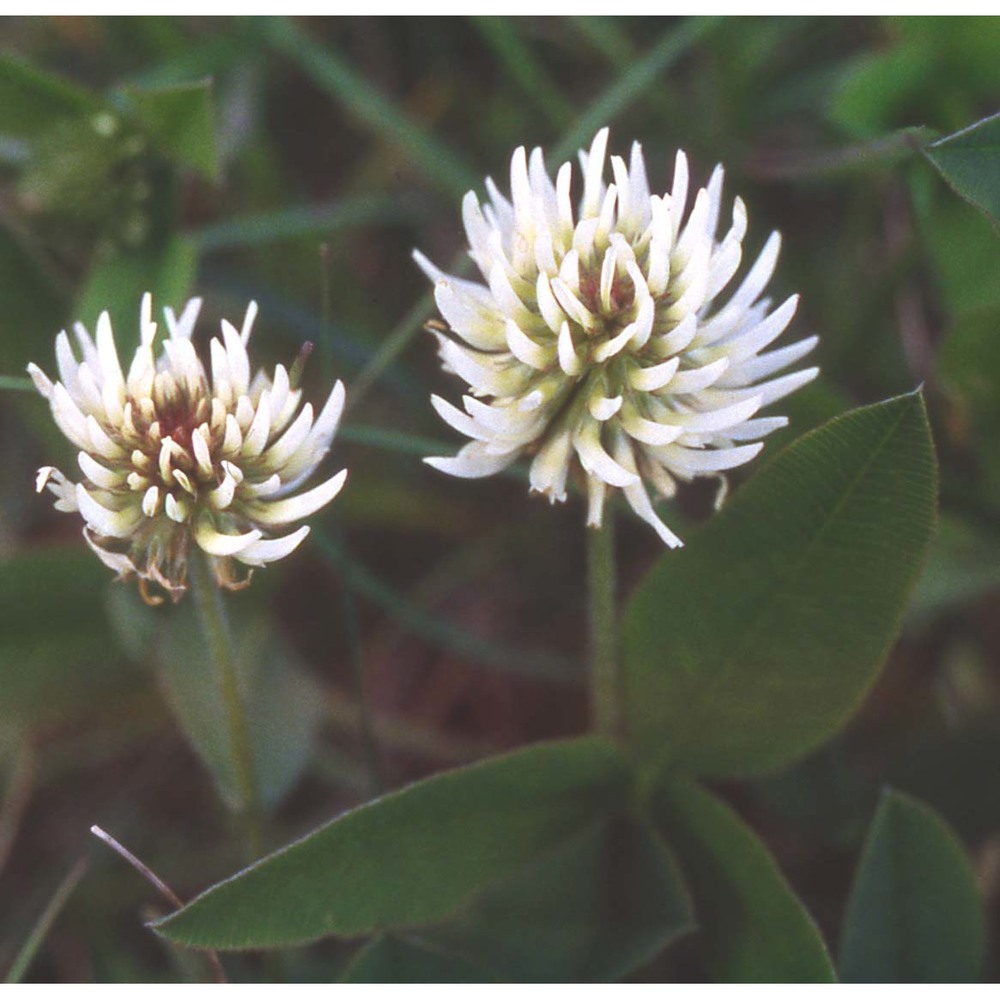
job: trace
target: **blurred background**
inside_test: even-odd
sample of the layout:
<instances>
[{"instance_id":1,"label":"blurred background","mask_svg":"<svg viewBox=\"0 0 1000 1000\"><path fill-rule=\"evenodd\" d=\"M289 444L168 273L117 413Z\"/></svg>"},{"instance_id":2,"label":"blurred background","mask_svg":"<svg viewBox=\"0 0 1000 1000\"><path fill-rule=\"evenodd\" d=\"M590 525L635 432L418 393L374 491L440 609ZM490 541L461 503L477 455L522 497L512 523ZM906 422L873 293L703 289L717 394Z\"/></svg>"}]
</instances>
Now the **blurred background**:
<instances>
[{"instance_id":1,"label":"blurred background","mask_svg":"<svg viewBox=\"0 0 1000 1000\"><path fill-rule=\"evenodd\" d=\"M2 18L0 34L0 970L6 970L33 928L45 933L28 977L40 981L181 981L206 975L199 958L167 949L141 923L168 904L86 831L100 822L186 898L242 863L223 801L232 787L211 681L186 607L147 609L85 550L78 517L59 514L31 488L39 464L76 467L71 451L23 374L28 360L53 373L55 333L108 307L123 355L137 342L139 296L150 288L159 307L203 295L202 332L259 301L254 363L291 362L305 340L315 344L304 384L315 401L341 376L350 404L328 468L350 467L349 485L295 556L256 575L252 589L229 599L249 672L272 847L381 790L507 748L586 729L583 507L578 498L559 508L528 496L523 472L475 483L448 480L419 461L461 444L430 410L429 392L458 398L460 382L441 373L422 323L434 314L426 282L409 257L416 245L449 271L462 264L461 195L491 174L505 191L513 148L542 144L551 172L608 123L616 153L641 140L653 190L668 190L676 148L686 149L701 184L719 160L727 166L727 197L742 194L750 210L749 254L778 228L785 242L772 293L803 293L794 333L820 333L821 379L787 402L793 425L770 440L760 464L795 436L844 409L925 385L941 464L941 528L897 645L863 710L834 742L784 773L720 788L762 835L833 946L858 848L884 782L915 793L940 810L966 841L996 925L1000 882L1000 238L987 219L956 196L914 148L916 125L944 135L1000 109L1000 19L149 19ZM328 942L278 955L226 961L233 978L333 979L351 954L351 945ZM661 556L648 527L620 518L623 593ZM709 513L714 488L686 490L667 519L684 534ZM639 978L698 976L697 956L681 948ZM53 900L66 903L49 927L40 917Z\"/></svg>"}]
</instances>

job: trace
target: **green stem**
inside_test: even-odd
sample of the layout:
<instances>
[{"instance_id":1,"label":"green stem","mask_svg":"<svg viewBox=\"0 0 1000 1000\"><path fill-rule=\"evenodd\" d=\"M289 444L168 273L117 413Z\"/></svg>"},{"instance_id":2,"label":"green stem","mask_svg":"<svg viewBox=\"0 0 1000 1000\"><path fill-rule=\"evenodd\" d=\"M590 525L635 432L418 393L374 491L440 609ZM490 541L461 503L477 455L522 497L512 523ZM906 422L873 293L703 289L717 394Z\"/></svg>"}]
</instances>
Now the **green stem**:
<instances>
[{"instance_id":1,"label":"green stem","mask_svg":"<svg viewBox=\"0 0 1000 1000\"><path fill-rule=\"evenodd\" d=\"M248 850L254 859L262 854L261 813L246 707L240 689L238 667L221 594L206 556L198 550L193 555L188 568L194 598L216 677L224 715L239 799L238 816L245 827Z\"/></svg>"},{"instance_id":2,"label":"green stem","mask_svg":"<svg viewBox=\"0 0 1000 1000\"><path fill-rule=\"evenodd\" d=\"M590 678L592 727L597 733L616 739L621 731L621 706L622 694L619 667L616 603L616 575L613 514L611 508L604 512L604 525L598 529L588 529L588 569L591 673Z\"/></svg>"}]
</instances>

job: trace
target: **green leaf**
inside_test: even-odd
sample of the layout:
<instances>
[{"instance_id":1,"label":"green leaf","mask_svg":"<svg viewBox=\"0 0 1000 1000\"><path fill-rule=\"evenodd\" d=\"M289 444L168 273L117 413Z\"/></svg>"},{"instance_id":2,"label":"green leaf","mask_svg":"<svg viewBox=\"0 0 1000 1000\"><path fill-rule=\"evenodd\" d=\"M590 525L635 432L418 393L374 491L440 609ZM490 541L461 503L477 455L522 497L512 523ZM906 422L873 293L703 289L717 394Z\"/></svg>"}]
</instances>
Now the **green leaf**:
<instances>
[{"instance_id":1,"label":"green leaf","mask_svg":"<svg viewBox=\"0 0 1000 1000\"><path fill-rule=\"evenodd\" d=\"M263 948L304 942L333 934L349 936L441 920L485 887L598 816L620 810L629 788L629 768L611 745L592 738L538 745L422 781L349 812L234 877L207 890L181 910L155 925L159 932L176 943L213 948Z\"/></svg>"},{"instance_id":2,"label":"green leaf","mask_svg":"<svg viewBox=\"0 0 1000 1000\"><path fill-rule=\"evenodd\" d=\"M994 226L1000 228L1000 113L983 119L953 134L924 147L922 151L957 194L987 215Z\"/></svg>"},{"instance_id":3,"label":"green leaf","mask_svg":"<svg viewBox=\"0 0 1000 1000\"><path fill-rule=\"evenodd\" d=\"M829 954L815 924L782 875L771 855L751 829L726 805L691 780L675 779L661 787L653 802L654 817L678 857L695 899L695 912L704 943L708 975L720 982L833 982L835 977Z\"/></svg>"},{"instance_id":4,"label":"green leaf","mask_svg":"<svg viewBox=\"0 0 1000 1000\"><path fill-rule=\"evenodd\" d=\"M56 547L0 559L0 720L45 719L92 704L94 700L135 688L136 676L125 669L121 657L115 655L113 637L103 607L104 594L111 583L111 575L81 543L79 547Z\"/></svg>"},{"instance_id":5,"label":"green leaf","mask_svg":"<svg viewBox=\"0 0 1000 1000\"><path fill-rule=\"evenodd\" d=\"M170 158L193 168L209 179L214 181L218 176L218 167L212 81L206 80L154 89L130 89L124 92L127 102L137 123L160 149Z\"/></svg>"},{"instance_id":6,"label":"green leaf","mask_svg":"<svg viewBox=\"0 0 1000 1000\"><path fill-rule=\"evenodd\" d=\"M876 135L908 123L900 117L926 86L936 69L934 40L929 38L913 38L888 51L863 55L851 64L831 102L830 115L833 121L853 135L860 136Z\"/></svg>"},{"instance_id":7,"label":"green leaf","mask_svg":"<svg viewBox=\"0 0 1000 1000\"><path fill-rule=\"evenodd\" d=\"M942 515L937 533L930 550L925 568L915 590L907 612L907 626L924 625L946 613L972 603L989 593L1000 591L1000 538L996 531L983 530L978 524Z\"/></svg>"},{"instance_id":8,"label":"green leaf","mask_svg":"<svg viewBox=\"0 0 1000 1000\"><path fill-rule=\"evenodd\" d=\"M198 251L196 242L190 238L175 234L163 246L151 246L136 250L116 252L96 265L89 275L73 316L92 329L100 313L106 309L110 312L120 353L125 357L130 356L131 349L138 345L140 304L144 292L152 292L155 314L168 305L178 309L183 306L197 270Z\"/></svg>"},{"instance_id":9,"label":"green leaf","mask_svg":"<svg viewBox=\"0 0 1000 1000\"><path fill-rule=\"evenodd\" d=\"M259 795L264 806L275 806L294 784L309 761L320 718L321 695L315 683L295 665L288 653L258 621L241 623L233 630L240 638L237 644L237 662L241 671L251 733ZM167 701L184 732L210 772L224 799L235 809L241 800L217 677L192 606L182 606L176 609L155 609L154 616L171 618L157 629L156 651L157 675Z\"/></svg>"},{"instance_id":10,"label":"green leaf","mask_svg":"<svg viewBox=\"0 0 1000 1000\"><path fill-rule=\"evenodd\" d=\"M890 790L884 795L872 825L846 911L839 966L844 982L948 983L973 982L980 978L985 939L982 906L971 867L962 847L944 821L927 806L903 793Z\"/></svg>"},{"instance_id":11,"label":"green leaf","mask_svg":"<svg viewBox=\"0 0 1000 1000\"><path fill-rule=\"evenodd\" d=\"M380 935L364 946L348 968L341 982L348 983L482 983L495 981L489 972L471 964L465 959L401 937Z\"/></svg>"},{"instance_id":12,"label":"green leaf","mask_svg":"<svg viewBox=\"0 0 1000 1000\"><path fill-rule=\"evenodd\" d=\"M654 762L709 774L746 774L776 767L805 753L833 733L861 701L894 637L910 590L918 575L935 519L936 466L923 400L915 393L846 413L796 441L739 491L727 508L691 538L684 549L665 555L638 589L624 616L627 724L640 752Z\"/></svg>"},{"instance_id":13,"label":"green leaf","mask_svg":"<svg viewBox=\"0 0 1000 1000\"><path fill-rule=\"evenodd\" d=\"M0 133L23 138L30 137L60 121L98 112L101 108L101 102L94 94L11 56L0 54Z\"/></svg>"},{"instance_id":14,"label":"green leaf","mask_svg":"<svg viewBox=\"0 0 1000 1000\"><path fill-rule=\"evenodd\" d=\"M447 923L424 933L424 937L493 970L502 980L526 982L611 982L644 965L676 938L694 928L687 891L672 857L652 830L630 819L601 820L491 887Z\"/></svg>"}]
</instances>

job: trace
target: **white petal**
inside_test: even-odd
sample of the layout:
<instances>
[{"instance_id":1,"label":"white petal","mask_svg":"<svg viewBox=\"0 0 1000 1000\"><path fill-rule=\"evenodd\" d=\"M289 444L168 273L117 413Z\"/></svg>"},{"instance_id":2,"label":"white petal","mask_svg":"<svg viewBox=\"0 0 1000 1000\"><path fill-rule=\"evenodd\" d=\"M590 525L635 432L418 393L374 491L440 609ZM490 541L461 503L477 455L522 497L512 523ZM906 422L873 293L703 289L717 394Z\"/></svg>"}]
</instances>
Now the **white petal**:
<instances>
[{"instance_id":1,"label":"white petal","mask_svg":"<svg viewBox=\"0 0 1000 1000\"><path fill-rule=\"evenodd\" d=\"M51 399L53 391L53 383L36 364L30 362L27 367L27 371L33 382L38 392L46 399Z\"/></svg>"},{"instance_id":2,"label":"white petal","mask_svg":"<svg viewBox=\"0 0 1000 1000\"><path fill-rule=\"evenodd\" d=\"M714 349L724 352L733 364L737 363L756 354L779 337L789 324L795 313L799 300L799 295L793 295L765 319L750 330L733 339L721 343Z\"/></svg>"},{"instance_id":3,"label":"white petal","mask_svg":"<svg viewBox=\"0 0 1000 1000\"><path fill-rule=\"evenodd\" d=\"M740 363L732 372L730 377L720 380L719 387L745 385L769 375L798 361L812 350L818 342L819 337L813 336Z\"/></svg>"},{"instance_id":4,"label":"white petal","mask_svg":"<svg viewBox=\"0 0 1000 1000\"><path fill-rule=\"evenodd\" d=\"M148 517L153 517L158 509L160 492L158 486L152 485L146 491L143 497L141 506L144 514Z\"/></svg>"},{"instance_id":5,"label":"white petal","mask_svg":"<svg viewBox=\"0 0 1000 1000\"><path fill-rule=\"evenodd\" d=\"M77 456L78 464L83 472L96 487L112 490L122 486L126 475L122 472L116 471L107 468L99 463L87 451L80 451Z\"/></svg>"},{"instance_id":6,"label":"white petal","mask_svg":"<svg viewBox=\"0 0 1000 1000\"><path fill-rule=\"evenodd\" d=\"M137 504L119 512L109 510L95 500L82 484L76 484L76 499L80 512L88 524L98 535L119 538L128 538L134 531L141 519L141 511Z\"/></svg>"},{"instance_id":7,"label":"white petal","mask_svg":"<svg viewBox=\"0 0 1000 1000\"><path fill-rule=\"evenodd\" d=\"M229 370L234 390L238 397L248 392L250 380L250 365L245 346L239 333L227 320L223 320L221 325Z\"/></svg>"},{"instance_id":8,"label":"white petal","mask_svg":"<svg viewBox=\"0 0 1000 1000\"><path fill-rule=\"evenodd\" d=\"M544 370L550 365L553 359L552 349L543 347L527 336L513 320L508 319L505 325L505 331L507 344L512 353L523 363L537 370Z\"/></svg>"},{"instance_id":9,"label":"white petal","mask_svg":"<svg viewBox=\"0 0 1000 1000\"><path fill-rule=\"evenodd\" d=\"M313 426L313 409L311 403L306 403L299 415L296 419L278 439L267 449L265 456L265 464L268 469L280 469L288 462L307 438Z\"/></svg>"},{"instance_id":10,"label":"white petal","mask_svg":"<svg viewBox=\"0 0 1000 1000\"><path fill-rule=\"evenodd\" d=\"M489 441L494 436L491 432L479 426L474 419L438 395L431 395L431 402L434 409L443 420L460 433L480 441Z\"/></svg>"},{"instance_id":11,"label":"white petal","mask_svg":"<svg viewBox=\"0 0 1000 1000\"><path fill-rule=\"evenodd\" d=\"M487 454L483 442L473 442L461 449L456 456L428 457L422 461L441 472L460 478L480 478L492 475L506 468L517 459L521 449L516 449L505 454Z\"/></svg>"},{"instance_id":12,"label":"white petal","mask_svg":"<svg viewBox=\"0 0 1000 1000\"><path fill-rule=\"evenodd\" d=\"M573 343L570 325L568 321L564 320L559 331L557 347L559 364L564 373L569 376L574 377L581 374L584 366L577 353Z\"/></svg>"},{"instance_id":13,"label":"white petal","mask_svg":"<svg viewBox=\"0 0 1000 1000\"><path fill-rule=\"evenodd\" d=\"M584 172L584 189L580 212L581 218L586 218L597 214L604 196L603 171L609 132L608 128L604 127L595 136L588 153L580 153L582 168Z\"/></svg>"},{"instance_id":14,"label":"white petal","mask_svg":"<svg viewBox=\"0 0 1000 1000\"><path fill-rule=\"evenodd\" d=\"M587 420L574 436L574 445L584 470L594 476L598 477L609 485L621 487L631 484L637 480L637 475L622 467L605 451L600 441L599 423Z\"/></svg>"},{"instance_id":15,"label":"white petal","mask_svg":"<svg viewBox=\"0 0 1000 1000\"><path fill-rule=\"evenodd\" d=\"M253 420L245 437L241 451L241 455L246 458L254 458L260 456L266 445L270 433L271 423L270 394L269 390L264 390L258 402Z\"/></svg>"},{"instance_id":16,"label":"white petal","mask_svg":"<svg viewBox=\"0 0 1000 1000\"><path fill-rule=\"evenodd\" d=\"M643 443L656 446L672 443L683 433L684 428L678 425L660 423L644 418L632 406L628 406L623 412L621 425L629 436Z\"/></svg>"},{"instance_id":17,"label":"white petal","mask_svg":"<svg viewBox=\"0 0 1000 1000\"><path fill-rule=\"evenodd\" d=\"M566 497L566 483L569 471L572 451L572 436L568 430L550 436L531 463L529 478L531 491L545 493L554 501L564 501Z\"/></svg>"},{"instance_id":18,"label":"white petal","mask_svg":"<svg viewBox=\"0 0 1000 1000\"><path fill-rule=\"evenodd\" d=\"M626 498L635 513L643 520L654 528L662 541L670 548L680 547L683 543L664 523L656 514L641 478L637 478L635 483L624 488ZM615 458L626 468L637 473L634 455L626 441L619 439L615 448Z\"/></svg>"},{"instance_id":19,"label":"white petal","mask_svg":"<svg viewBox=\"0 0 1000 1000\"><path fill-rule=\"evenodd\" d=\"M788 418L783 416L763 417L749 419L736 427L728 429L724 434L725 437L733 441L747 441L759 439L787 426L789 422Z\"/></svg>"},{"instance_id":20,"label":"white petal","mask_svg":"<svg viewBox=\"0 0 1000 1000\"><path fill-rule=\"evenodd\" d=\"M251 516L254 521L263 525L272 526L286 524L309 516L333 500L341 490L347 477L347 469L341 471L327 481L300 495L278 500L262 501L254 505Z\"/></svg>"},{"instance_id":21,"label":"white petal","mask_svg":"<svg viewBox=\"0 0 1000 1000\"><path fill-rule=\"evenodd\" d=\"M256 529L240 534L235 535L223 534L216 529L209 515L202 515L195 522L193 530L194 538L200 548L209 554L222 557L235 555L262 538L262 532Z\"/></svg>"},{"instance_id":22,"label":"white petal","mask_svg":"<svg viewBox=\"0 0 1000 1000\"><path fill-rule=\"evenodd\" d=\"M87 526L82 532L87 544L104 565L113 570L123 577L129 576L137 572L135 565L129 557L123 554L110 551L99 545L91 536L91 532Z\"/></svg>"},{"instance_id":23,"label":"white petal","mask_svg":"<svg viewBox=\"0 0 1000 1000\"><path fill-rule=\"evenodd\" d=\"M252 331L254 323L258 313L258 306L255 300L251 300L248 304L239 336L245 347L249 341Z\"/></svg>"},{"instance_id":24,"label":"white petal","mask_svg":"<svg viewBox=\"0 0 1000 1000\"><path fill-rule=\"evenodd\" d=\"M609 398L598 395L589 399L588 406L589 411L596 421L604 422L612 418L621 409L623 401L623 397L619 395L613 398Z\"/></svg>"},{"instance_id":25,"label":"white petal","mask_svg":"<svg viewBox=\"0 0 1000 1000\"><path fill-rule=\"evenodd\" d=\"M671 444L657 454L676 474L689 478L708 473L728 470L749 462L764 448L762 442L731 448L698 450Z\"/></svg>"},{"instance_id":26,"label":"white petal","mask_svg":"<svg viewBox=\"0 0 1000 1000\"><path fill-rule=\"evenodd\" d=\"M693 368L678 372L666 387L669 392L678 394L695 392L715 384L729 368L730 363L728 358L723 357L711 363L698 368Z\"/></svg>"},{"instance_id":27,"label":"white petal","mask_svg":"<svg viewBox=\"0 0 1000 1000\"><path fill-rule=\"evenodd\" d=\"M253 566L261 566L285 557L293 552L301 543L310 532L310 527L302 526L294 532L280 538L259 540L234 555L241 562Z\"/></svg>"},{"instance_id":28,"label":"white petal","mask_svg":"<svg viewBox=\"0 0 1000 1000\"><path fill-rule=\"evenodd\" d=\"M644 368L633 369L629 374L629 384L638 391L654 391L665 386L672 380L680 365L680 357L675 356L662 363Z\"/></svg>"},{"instance_id":29,"label":"white petal","mask_svg":"<svg viewBox=\"0 0 1000 1000\"><path fill-rule=\"evenodd\" d=\"M238 484L236 479L231 474L226 474L221 483L207 494L207 501L212 508L218 510L223 510L229 507L232 502Z\"/></svg>"},{"instance_id":30,"label":"white petal","mask_svg":"<svg viewBox=\"0 0 1000 1000\"><path fill-rule=\"evenodd\" d=\"M692 432L715 432L724 430L746 420L759 410L763 404L760 395L740 401L728 406L696 413L680 414L675 418L684 429L685 433Z\"/></svg>"},{"instance_id":31,"label":"white petal","mask_svg":"<svg viewBox=\"0 0 1000 1000\"><path fill-rule=\"evenodd\" d=\"M197 297L189 300L186 304L179 318L175 317L172 309L168 307L164 309L169 335L173 339L190 339L192 335L202 303L202 299Z\"/></svg>"}]
</instances>

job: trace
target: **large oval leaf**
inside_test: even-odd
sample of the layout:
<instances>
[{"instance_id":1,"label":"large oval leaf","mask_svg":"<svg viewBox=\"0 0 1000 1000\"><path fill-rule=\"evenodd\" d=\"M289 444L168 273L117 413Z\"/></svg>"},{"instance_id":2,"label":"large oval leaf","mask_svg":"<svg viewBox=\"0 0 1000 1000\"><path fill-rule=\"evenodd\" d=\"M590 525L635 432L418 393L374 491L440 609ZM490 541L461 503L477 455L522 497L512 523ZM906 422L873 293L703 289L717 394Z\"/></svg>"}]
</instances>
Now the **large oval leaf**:
<instances>
[{"instance_id":1,"label":"large oval leaf","mask_svg":"<svg viewBox=\"0 0 1000 1000\"><path fill-rule=\"evenodd\" d=\"M694 897L696 914L704 947L706 971L715 980L734 982L832 982L835 977L827 949L812 919L785 880L770 854L750 828L727 806L691 780L676 779L660 789L652 804L656 820L678 857Z\"/></svg>"},{"instance_id":2,"label":"large oval leaf","mask_svg":"<svg viewBox=\"0 0 1000 1000\"><path fill-rule=\"evenodd\" d=\"M960 843L939 815L914 798L892 790L885 795L875 816L848 904L841 944L840 973L846 982L945 983L971 982L979 979L984 946L984 931L982 907L972 869Z\"/></svg>"},{"instance_id":3,"label":"large oval leaf","mask_svg":"<svg viewBox=\"0 0 1000 1000\"><path fill-rule=\"evenodd\" d=\"M358 935L441 920L485 887L602 814L620 811L628 794L631 776L627 764L611 745L593 738L539 745L422 781L350 812L232 878L213 887L156 926L159 932L176 943L217 949L271 947L308 941L327 935Z\"/></svg>"},{"instance_id":4,"label":"large oval leaf","mask_svg":"<svg viewBox=\"0 0 1000 1000\"><path fill-rule=\"evenodd\" d=\"M726 510L692 537L685 549L665 555L637 591L626 612L624 633L628 726L638 748L647 757L703 773L728 774L755 772L783 764L824 741L860 702L889 647L933 530L937 471L922 397L912 394L849 412L797 440L740 491Z\"/></svg>"}]
</instances>

